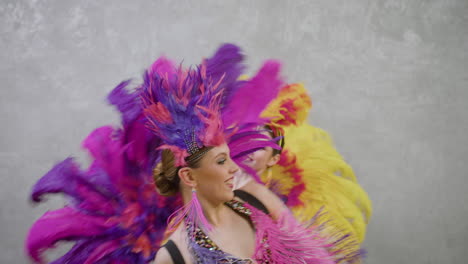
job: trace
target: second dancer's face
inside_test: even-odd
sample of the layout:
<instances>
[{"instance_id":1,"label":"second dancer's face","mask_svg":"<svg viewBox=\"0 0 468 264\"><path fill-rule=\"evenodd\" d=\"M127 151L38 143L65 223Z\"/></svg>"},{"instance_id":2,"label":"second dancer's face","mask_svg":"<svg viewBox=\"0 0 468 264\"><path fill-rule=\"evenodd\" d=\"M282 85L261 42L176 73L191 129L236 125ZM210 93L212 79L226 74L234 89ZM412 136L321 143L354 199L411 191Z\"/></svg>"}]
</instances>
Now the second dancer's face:
<instances>
[{"instance_id":1,"label":"second dancer's face","mask_svg":"<svg viewBox=\"0 0 468 264\"><path fill-rule=\"evenodd\" d=\"M206 153L200 162L200 167L193 169L193 173L196 180L196 184L197 194L202 196L206 199L215 202L225 202L233 199L233 179L234 175L239 169L237 165L230 157L230 153L228 145L224 144L213 148Z\"/></svg>"},{"instance_id":2,"label":"second dancer's face","mask_svg":"<svg viewBox=\"0 0 468 264\"><path fill-rule=\"evenodd\" d=\"M245 164L250 167L256 171L258 175L260 175L269 167L273 165L270 165L273 155L273 151L271 147L266 147L264 148L256 151L248 155L248 156L244 162L244 164Z\"/></svg>"},{"instance_id":3,"label":"second dancer's face","mask_svg":"<svg viewBox=\"0 0 468 264\"><path fill-rule=\"evenodd\" d=\"M273 149L270 147L266 147L264 148L256 151L248 155L244 163L245 164L255 170L258 175L262 175L265 170L269 167L273 166L274 165L278 162L279 158L279 154L273 155ZM263 132L263 134L267 135L267 136L271 137L268 132Z\"/></svg>"}]
</instances>

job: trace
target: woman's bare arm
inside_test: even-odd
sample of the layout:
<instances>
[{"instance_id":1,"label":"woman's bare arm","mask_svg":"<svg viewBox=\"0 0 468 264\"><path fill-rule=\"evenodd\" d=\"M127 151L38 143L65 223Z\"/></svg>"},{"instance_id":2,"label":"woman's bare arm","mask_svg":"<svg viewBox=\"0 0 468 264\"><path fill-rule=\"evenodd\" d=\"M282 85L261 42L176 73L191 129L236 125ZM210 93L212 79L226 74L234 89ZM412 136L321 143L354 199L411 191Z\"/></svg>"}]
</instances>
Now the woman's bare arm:
<instances>
[{"instance_id":1,"label":"woman's bare arm","mask_svg":"<svg viewBox=\"0 0 468 264\"><path fill-rule=\"evenodd\" d=\"M271 217L276 220L279 219L280 215L285 211L289 210L288 208L280 198L269 189L267 187L252 180L246 184L240 189L245 191L251 194L257 198L261 203L263 203L270 213Z\"/></svg>"}]
</instances>

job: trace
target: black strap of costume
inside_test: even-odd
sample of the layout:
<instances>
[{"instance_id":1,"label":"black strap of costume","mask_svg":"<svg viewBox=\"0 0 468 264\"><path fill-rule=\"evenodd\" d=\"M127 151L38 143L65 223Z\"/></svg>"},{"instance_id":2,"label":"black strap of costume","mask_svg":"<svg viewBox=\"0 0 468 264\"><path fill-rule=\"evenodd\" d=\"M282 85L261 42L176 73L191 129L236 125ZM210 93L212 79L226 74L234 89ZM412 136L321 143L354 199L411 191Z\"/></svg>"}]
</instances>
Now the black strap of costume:
<instances>
[{"instance_id":1,"label":"black strap of costume","mask_svg":"<svg viewBox=\"0 0 468 264\"><path fill-rule=\"evenodd\" d=\"M180 251L176 245L172 240L170 240L163 246L166 248L170 255L172 259L174 264L185 264L185 262L182 255Z\"/></svg>"},{"instance_id":2,"label":"black strap of costume","mask_svg":"<svg viewBox=\"0 0 468 264\"><path fill-rule=\"evenodd\" d=\"M234 194L235 196L240 198L247 203L256 208L262 211L266 214L269 214L269 212L265 205L253 195L245 191L241 190L234 190Z\"/></svg>"}]
</instances>

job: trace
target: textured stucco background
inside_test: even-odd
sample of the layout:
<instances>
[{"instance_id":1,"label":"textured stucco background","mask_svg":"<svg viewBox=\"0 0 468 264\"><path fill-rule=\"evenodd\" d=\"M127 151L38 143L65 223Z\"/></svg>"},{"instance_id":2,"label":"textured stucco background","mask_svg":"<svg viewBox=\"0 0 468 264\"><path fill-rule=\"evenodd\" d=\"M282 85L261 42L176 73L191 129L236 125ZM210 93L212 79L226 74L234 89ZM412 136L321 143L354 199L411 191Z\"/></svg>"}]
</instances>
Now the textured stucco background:
<instances>
[{"instance_id":1,"label":"textured stucco background","mask_svg":"<svg viewBox=\"0 0 468 264\"><path fill-rule=\"evenodd\" d=\"M314 105L311 122L331 132L339 150L355 169L360 181L373 200L374 212L365 244L369 253L367 263L390 264L399 263L430 264L468 263L468 182L466 168L468 161L467 119L468 81L468 0L395 0L247 1L165 1L85 0L81 1L41 0L30 1L2 0L0 4L0 28L1 128L0 155L1 174L0 197L0 264L29 263L23 255L23 242L28 226L46 210L57 207L62 203L59 198L51 198L46 204L34 207L28 203L28 195L34 182L56 162L70 155L86 160L79 146L81 140L96 126L116 122L117 116L104 100L107 93L121 80L133 77L138 80L143 69L161 54L192 64L212 53L221 42L235 42L245 49L251 69L257 68L262 60L272 57L285 61L285 73L289 81L303 81L313 97Z\"/></svg>"}]
</instances>

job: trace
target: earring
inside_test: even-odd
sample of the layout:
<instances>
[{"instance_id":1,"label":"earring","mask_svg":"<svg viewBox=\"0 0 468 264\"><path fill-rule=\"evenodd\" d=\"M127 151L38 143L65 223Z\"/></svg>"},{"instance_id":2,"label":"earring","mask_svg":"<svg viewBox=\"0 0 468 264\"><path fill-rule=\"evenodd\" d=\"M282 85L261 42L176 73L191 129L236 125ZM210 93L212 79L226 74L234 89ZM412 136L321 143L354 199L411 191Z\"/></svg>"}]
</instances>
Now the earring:
<instances>
[{"instance_id":1,"label":"earring","mask_svg":"<svg viewBox=\"0 0 468 264\"><path fill-rule=\"evenodd\" d=\"M206 218L203 212L203 209L197 196L197 193L195 187L192 187L192 193L190 202L185 205L172 214L169 218L169 222L168 226L169 230L174 231L181 222L186 219L187 224L196 226L206 231L211 231L212 227Z\"/></svg>"}]
</instances>

